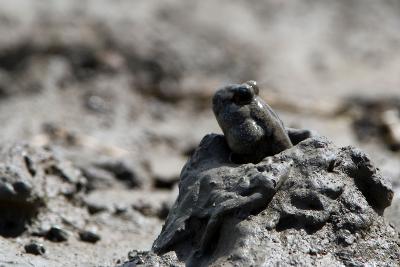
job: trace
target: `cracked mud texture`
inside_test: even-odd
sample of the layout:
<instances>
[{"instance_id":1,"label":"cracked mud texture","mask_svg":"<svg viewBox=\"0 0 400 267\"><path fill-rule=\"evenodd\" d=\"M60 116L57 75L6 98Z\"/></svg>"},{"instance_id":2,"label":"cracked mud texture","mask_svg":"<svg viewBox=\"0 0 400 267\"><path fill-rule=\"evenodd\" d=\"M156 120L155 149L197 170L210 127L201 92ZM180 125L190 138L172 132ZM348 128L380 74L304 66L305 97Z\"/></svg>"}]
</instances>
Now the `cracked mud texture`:
<instances>
[{"instance_id":1,"label":"cracked mud texture","mask_svg":"<svg viewBox=\"0 0 400 267\"><path fill-rule=\"evenodd\" d=\"M166 252L174 251L179 260L190 266L221 266L225 265L254 266L279 264L297 266L360 266L364 264L370 264L378 266L397 266L400 259L400 249L398 235L394 228L386 223L382 215L386 207L390 206L393 196L391 186L373 165L364 153L352 147L336 147L324 137L315 137L304 140L295 146L271 157L266 158L257 164L233 164L229 159L230 151L223 136L219 135L208 135L202 141L194 154L182 170L179 196L168 217L161 233L153 245L153 250L160 255Z\"/></svg>"}]
</instances>

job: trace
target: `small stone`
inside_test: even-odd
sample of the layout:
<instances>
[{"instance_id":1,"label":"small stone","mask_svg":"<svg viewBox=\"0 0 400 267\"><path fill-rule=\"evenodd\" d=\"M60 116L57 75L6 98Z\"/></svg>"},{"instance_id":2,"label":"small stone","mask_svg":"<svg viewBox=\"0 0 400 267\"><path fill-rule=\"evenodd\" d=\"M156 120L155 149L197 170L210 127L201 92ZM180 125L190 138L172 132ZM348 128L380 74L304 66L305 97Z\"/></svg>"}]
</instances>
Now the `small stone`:
<instances>
[{"instance_id":1,"label":"small stone","mask_svg":"<svg viewBox=\"0 0 400 267\"><path fill-rule=\"evenodd\" d=\"M356 238L352 235L347 237L346 237L344 241L345 241L346 244L350 245L354 243L355 239Z\"/></svg>"},{"instance_id":2,"label":"small stone","mask_svg":"<svg viewBox=\"0 0 400 267\"><path fill-rule=\"evenodd\" d=\"M19 194L24 195L28 195L30 194L32 190L32 186L31 186L25 182L21 181L18 181L13 184L13 186L14 190Z\"/></svg>"},{"instance_id":3,"label":"small stone","mask_svg":"<svg viewBox=\"0 0 400 267\"><path fill-rule=\"evenodd\" d=\"M94 214L106 211L107 209L107 207L106 206L94 203L86 203L88 210L88 211L90 214Z\"/></svg>"},{"instance_id":4,"label":"small stone","mask_svg":"<svg viewBox=\"0 0 400 267\"><path fill-rule=\"evenodd\" d=\"M85 100L85 107L91 111L99 113L106 113L110 111L111 111L111 107L109 101L108 101L104 98L98 95L88 95Z\"/></svg>"},{"instance_id":5,"label":"small stone","mask_svg":"<svg viewBox=\"0 0 400 267\"><path fill-rule=\"evenodd\" d=\"M128 207L122 205L118 205L116 206L115 207L114 214L116 215L120 215L126 213L128 211Z\"/></svg>"},{"instance_id":6,"label":"small stone","mask_svg":"<svg viewBox=\"0 0 400 267\"><path fill-rule=\"evenodd\" d=\"M341 242L346 245L350 245L354 243L355 241L355 236L351 234L351 232L347 230L342 230L344 231L339 231L338 238L339 242Z\"/></svg>"},{"instance_id":7,"label":"small stone","mask_svg":"<svg viewBox=\"0 0 400 267\"><path fill-rule=\"evenodd\" d=\"M51 241L56 242L63 242L68 240L69 236L68 232L57 226L54 226L50 228L46 235L46 238Z\"/></svg>"},{"instance_id":8,"label":"small stone","mask_svg":"<svg viewBox=\"0 0 400 267\"><path fill-rule=\"evenodd\" d=\"M133 251L129 251L128 254L128 260L130 260L130 261L134 259L134 258L138 256L138 251L136 250L131 250Z\"/></svg>"},{"instance_id":9,"label":"small stone","mask_svg":"<svg viewBox=\"0 0 400 267\"><path fill-rule=\"evenodd\" d=\"M144 259L143 261L142 256L143 252L135 250L128 252L128 258L130 262L135 264L137 265L142 264L144 263Z\"/></svg>"},{"instance_id":10,"label":"small stone","mask_svg":"<svg viewBox=\"0 0 400 267\"><path fill-rule=\"evenodd\" d=\"M43 245L34 241L33 241L24 246L26 253L27 253L35 255L44 255L46 251L46 250Z\"/></svg>"},{"instance_id":11,"label":"small stone","mask_svg":"<svg viewBox=\"0 0 400 267\"><path fill-rule=\"evenodd\" d=\"M318 251L316 248L310 248L309 250L309 254L312 255L317 255Z\"/></svg>"},{"instance_id":12,"label":"small stone","mask_svg":"<svg viewBox=\"0 0 400 267\"><path fill-rule=\"evenodd\" d=\"M81 231L79 234L81 240L87 242L91 243L95 243L99 241L101 239L100 235L97 234L91 231L84 230L86 231Z\"/></svg>"}]
</instances>

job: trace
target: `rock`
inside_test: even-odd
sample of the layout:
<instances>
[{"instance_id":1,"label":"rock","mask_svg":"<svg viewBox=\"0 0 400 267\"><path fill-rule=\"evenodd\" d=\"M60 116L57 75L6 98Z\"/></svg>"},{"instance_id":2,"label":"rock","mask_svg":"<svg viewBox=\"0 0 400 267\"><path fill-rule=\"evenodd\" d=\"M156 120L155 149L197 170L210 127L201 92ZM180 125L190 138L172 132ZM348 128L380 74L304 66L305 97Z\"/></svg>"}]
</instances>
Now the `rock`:
<instances>
[{"instance_id":1,"label":"rock","mask_svg":"<svg viewBox=\"0 0 400 267\"><path fill-rule=\"evenodd\" d=\"M107 206L100 204L95 203L91 203L85 202L85 204L87 207L89 213L93 215L94 214L106 211L108 210L107 207Z\"/></svg>"},{"instance_id":2,"label":"rock","mask_svg":"<svg viewBox=\"0 0 400 267\"><path fill-rule=\"evenodd\" d=\"M355 237L349 230L346 229L338 231L337 238L338 236L338 241L343 243L347 245L350 245L354 243L356 238Z\"/></svg>"},{"instance_id":3,"label":"rock","mask_svg":"<svg viewBox=\"0 0 400 267\"><path fill-rule=\"evenodd\" d=\"M26 252L27 253L35 255L44 255L46 251L45 247L41 244L34 241L33 241L28 244L24 246L24 248Z\"/></svg>"},{"instance_id":4,"label":"rock","mask_svg":"<svg viewBox=\"0 0 400 267\"><path fill-rule=\"evenodd\" d=\"M62 242L67 241L69 237L69 233L60 227L58 226L52 226L48 231L45 237L49 240L55 242Z\"/></svg>"},{"instance_id":5,"label":"rock","mask_svg":"<svg viewBox=\"0 0 400 267\"><path fill-rule=\"evenodd\" d=\"M396 266L400 260L400 250L396 231L386 223L382 216L384 211L391 203L393 192L389 184L362 151L351 147L337 148L325 138L317 136L305 140L291 148L273 156L268 157L256 164L235 164L230 161L230 151L223 136L212 134L205 137L191 158L183 168L180 179L179 195L169 214L160 234L153 244L153 250L158 256L150 254L141 258L145 265L163 259L165 253L175 252L181 263L190 266L220 266L224 265L247 266L276 265L327 266L358 265L373 264L381 266Z\"/></svg>"},{"instance_id":6,"label":"rock","mask_svg":"<svg viewBox=\"0 0 400 267\"><path fill-rule=\"evenodd\" d=\"M87 242L91 243L95 243L99 241L101 238L98 234L94 233L95 232L84 230L86 231L83 231L79 232L79 236L81 240Z\"/></svg>"},{"instance_id":7,"label":"rock","mask_svg":"<svg viewBox=\"0 0 400 267\"><path fill-rule=\"evenodd\" d=\"M123 205L117 205L115 208L114 214L116 215L120 215L128 212L128 207Z\"/></svg>"},{"instance_id":8,"label":"rock","mask_svg":"<svg viewBox=\"0 0 400 267\"><path fill-rule=\"evenodd\" d=\"M106 96L94 94L91 93L84 96L84 104L87 109L93 112L98 113L103 113L103 114L111 112L113 106L109 96L108 97Z\"/></svg>"}]
</instances>

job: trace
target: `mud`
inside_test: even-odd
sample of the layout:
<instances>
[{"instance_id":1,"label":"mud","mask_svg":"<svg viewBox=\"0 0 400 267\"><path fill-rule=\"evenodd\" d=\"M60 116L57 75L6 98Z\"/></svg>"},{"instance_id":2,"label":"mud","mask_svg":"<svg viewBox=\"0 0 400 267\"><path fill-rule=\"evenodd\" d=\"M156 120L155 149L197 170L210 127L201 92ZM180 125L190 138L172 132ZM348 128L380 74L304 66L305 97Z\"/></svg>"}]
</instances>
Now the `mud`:
<instances>
[{"instance_id":1,"label":"mud","mask_svg":"<svg viewBox=\"0 0 400 267\"><path fill-rule=\"evenodd\" d=\"M312 0L289 3L274 1L169 1L90 0L68 1L0 0L0 139L1 201L0 266L113 266L122 264L130 257L139 261L152 260L155 265L183 264L172 251L161 257L149 252L177 196L181 169L206 134L220 131L211 111L211 99L215 88L252 79L259 81L261 97L278 112L287 127L315 130L340 147L352 145L365 151L384 176L391 180L395 194L391 205L383 214L392 225L399 227L399 207L400 173L399 156L386 141L387 133L363 142L352 125L359 117L352 112L336 112L344 105L349 105L349 96L378 101L383 98L399 99L399 4L394 1L338 1L327 3ZM59 227L68 233L68 241L54 243L45 237L50 227ZM43 245L46 253L37 255L26 253L25 246L32 242ZM98 234L102 238L95 243L83 242L80 237L82 230ZM336 254L349 264L357 264L357 258L350 251L344 250ZM358 239L344 231L340 241L357 243ZM21 147L33 161L25 162L14 148ZM310 253L319 257L318 246L310 248ZM386 121L386 125L396 125L395 120ZM355 101L351 108L363 106ZM368 108L361 108L363 113L368 114ZM382 104L395 107L390 101Z\"/></svg>"},{"instance_id":2,"label":"mud","mask_svg":"<svg viewBox=\"0 0 400 267\"><path fill-rule=\"evenodd\" d=\"M400 259L399 254L398 235L394 228L386 223L382 216L385 209L392 203L393 191L389 182L379 172L364 153L352 147L337 148L332 143L321 137L310 138L272 157L268 157L257 164L235 164L230 161L230 150L223 136L210 135L205 137L192 157L184 167L181 177L179 196L168 217L161 233L153 245L153 249L162 259L165 252L174 251L180 262L190 266L254 265L273 264L312 266L348 266L352 262L359 265L372 263L382 266L396 266ZM386 253L387 257L381 257L382 253ZM145 265L151 262L144 260Z\"/></svg>"}]
</instances>

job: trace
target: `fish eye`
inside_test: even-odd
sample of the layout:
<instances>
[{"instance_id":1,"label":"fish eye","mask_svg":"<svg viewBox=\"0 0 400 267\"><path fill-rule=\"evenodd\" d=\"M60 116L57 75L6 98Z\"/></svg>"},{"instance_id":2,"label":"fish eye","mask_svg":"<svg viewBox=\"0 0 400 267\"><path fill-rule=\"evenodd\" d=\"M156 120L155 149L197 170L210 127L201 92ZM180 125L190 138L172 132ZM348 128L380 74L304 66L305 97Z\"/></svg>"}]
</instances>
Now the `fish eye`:
<instances>
[{"instance_id":1,"label":"fish eye","mask_svg":"<svg viewBox=\"0 0 400 267\"><path fill-rule=\"evenodd\" d=\"M244 84L247 84L253 88L255 95L258 95L259 93L259 88L256 81L252 80L248 81Z\"/></svg>"},{"instance_id":2,"label":"fish eye","mask_svg":"<svg viewBox=\"0 0 400 267\"><path fill-rule=\"evenodd\" d=\"M244 105L248 104L252 101L254 92L252 92L251 87L244 85L240 85L242 86L236 87L233 91L233 102L238 105Z\"/></svg>"}]
</instances>

